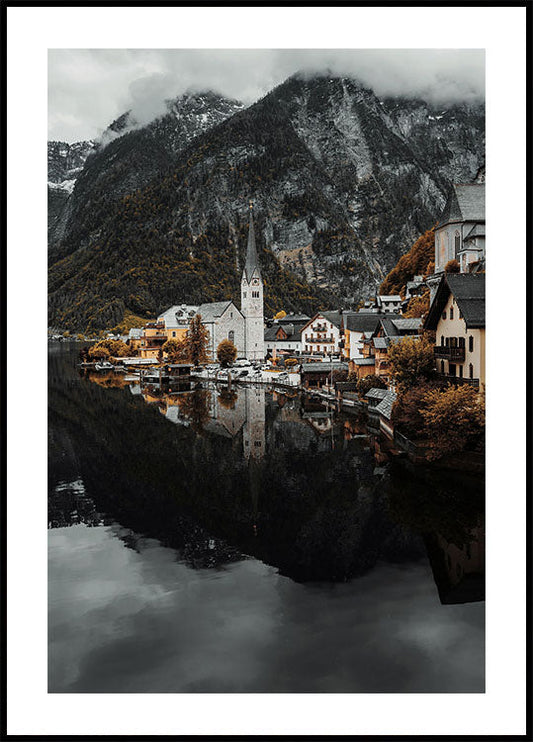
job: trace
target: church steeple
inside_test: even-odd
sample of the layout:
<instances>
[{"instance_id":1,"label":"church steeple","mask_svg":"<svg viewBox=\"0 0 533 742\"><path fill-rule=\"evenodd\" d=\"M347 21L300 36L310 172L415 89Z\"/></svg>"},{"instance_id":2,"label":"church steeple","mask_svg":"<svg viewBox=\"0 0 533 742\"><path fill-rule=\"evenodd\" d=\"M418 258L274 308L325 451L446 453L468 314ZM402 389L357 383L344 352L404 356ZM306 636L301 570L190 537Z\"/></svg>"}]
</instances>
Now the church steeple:
<instances>
[{"instance_id":1,"label":"church steeple","mask_svg":"<svg viewBox=\"0 0 533 742\"><path fill-rule=\"evenodd\" d=\"M250 282L254 273L257 278L261 278L259 262L256 249L253 216L253 204L251 200L249 204L250 212L250 217L248 238L246 258L243 275L249 283Z\"/></svg>"},{"instance_id":2,"label":"church steeple","mask_svg":"<svg viewBox=\"0 0 533 742\"><path fill-rule=\"evenodd\" d=\"M264 356L264 317L263 294L264 289L256 247L252 209L253 205L250 200L250 219L246 258L241 281L241 311L244 317L245 341L245 356L250 360L262 360Z\"/></svg>"}]
</instances>

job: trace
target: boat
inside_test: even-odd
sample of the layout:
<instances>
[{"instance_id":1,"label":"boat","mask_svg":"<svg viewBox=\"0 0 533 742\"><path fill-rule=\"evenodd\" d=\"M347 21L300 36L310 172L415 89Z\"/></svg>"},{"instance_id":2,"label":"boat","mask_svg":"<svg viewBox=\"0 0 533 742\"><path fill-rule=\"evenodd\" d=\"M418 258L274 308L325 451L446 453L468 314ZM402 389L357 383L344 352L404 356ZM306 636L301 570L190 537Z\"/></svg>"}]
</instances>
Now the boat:
<instances>
[{"instance_id":1,"label":"boat","mask_svg":"<svg viewBox=\"0 0 533 742\"><path fill-rule=\"evenodd\" d=\"M115 369L114 368L113 364L107 361L101 361L95 363L95 370L98 371L112 371Z\"/></svg>"}]
</instances>

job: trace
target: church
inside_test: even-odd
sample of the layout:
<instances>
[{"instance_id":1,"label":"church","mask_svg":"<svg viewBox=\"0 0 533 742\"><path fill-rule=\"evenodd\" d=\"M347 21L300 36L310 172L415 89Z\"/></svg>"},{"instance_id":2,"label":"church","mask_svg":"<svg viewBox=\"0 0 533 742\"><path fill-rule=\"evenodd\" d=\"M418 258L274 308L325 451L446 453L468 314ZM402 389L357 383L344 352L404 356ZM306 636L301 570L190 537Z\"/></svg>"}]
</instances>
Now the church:
<instances>
[{"instance_id":1,"label":"church","mask_svg":"<svg viewBox=\"0 0 533 742\"><path fill-rule=\"evenodd\" d=\"M222 340L228 339L236 345L238 358L244 357L252 361L262 361L265 355L264 346L264 320L263 297L264 288L256 246L253 218L253 207L250 202L250 217L246 256L241 283L241 310L231 301L204 303L199 306L179 305L173 306L158 316L157 323L165 327L166 339L181 339L185 334L191 317L198 313L202 318L202 322L209 333L208 351L212 359L216 359L217 347ZM156 349L146 347L142 349L144 353Z\"/></svg>"}]
</instances>

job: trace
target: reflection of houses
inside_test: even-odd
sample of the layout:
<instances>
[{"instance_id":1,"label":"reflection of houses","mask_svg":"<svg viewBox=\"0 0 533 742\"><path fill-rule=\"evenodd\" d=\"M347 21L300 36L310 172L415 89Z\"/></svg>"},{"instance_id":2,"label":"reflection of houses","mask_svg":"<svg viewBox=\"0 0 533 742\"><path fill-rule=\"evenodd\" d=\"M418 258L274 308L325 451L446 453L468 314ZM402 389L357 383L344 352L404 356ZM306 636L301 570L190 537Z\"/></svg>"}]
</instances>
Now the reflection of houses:
<instances>
[{"instance_id":1,"label":"reflection of houses","mask_svg":"<svg viewBox=\"0 0 533 742\"><path fill-rule=\"evenodd\" d=\"M431 535L426 538L426 547L441 601L444 604L454 604L481 601L485 600L485 539L484 526L480 525L473 530L471 540L462 546L451 543L438 534Z\"/></svg>"},{"instance_id":2,"label":"reflection of houses","mask_svg":"<svg viewBox=\"0 0 533 742\"><path fill-rule=\"evenodd\" d=\"M308 316L290 314L283 318L273 322L271 326L266 328L264 333L265 345L265 352L274 357L281 355L299 355L302 351L302 330L310 319Z\"/></svg>"},{"instance_id":3,"label":"reflection of houses","mask_svg":"<svg viewBox=\"0 0 533 742\"><path fill-rule=\"evenodd\" d=\"M335 311L318 313L302 327L302 350L304 354L309 354L319 356L337 355L339 351L339 344L341 336L342 316L341 312Z\"/></svg>"},{"instance_id":4,"label":"reflection of houses","mask_svg":"<svg viewBox=\"0 0 533 742\"><path fill-rule=\"evenodd\" d=\"M485 273L473 273L469 274L443 274L423 327L436 332L435 356L438 372L458 383L469 383L475 387L485 383Z\"/></svg>"}]
</instances>

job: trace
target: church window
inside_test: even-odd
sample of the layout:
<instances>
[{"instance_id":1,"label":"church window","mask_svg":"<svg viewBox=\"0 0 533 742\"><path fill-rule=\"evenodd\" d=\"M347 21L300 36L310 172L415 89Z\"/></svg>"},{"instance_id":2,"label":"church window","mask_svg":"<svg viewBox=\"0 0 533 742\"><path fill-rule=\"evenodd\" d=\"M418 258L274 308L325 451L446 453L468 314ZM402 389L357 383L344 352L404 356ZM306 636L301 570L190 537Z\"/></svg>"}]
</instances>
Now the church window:
<instances>
[{"instance_id":1,"label":"church window","mask_svg":"<svg viewBox=\"0 0 533 742\"><path fill-rule=\"evenodd\" d=\"M455 234L455 252L457 253L460 249L460 236L459 231L456 231Z\"/></svg>"},{"instance_id":2,"label":"church window","mask_svg":"<svg viewBox=\"0 0 533 742\"><path fill-rule=\"evenodd\" d=\"M230 331L228 334L228 338L230 342L234 342L234 331Z\"/></svg>"},{"instance_id":3,"label":"church window","mask_svg":"<svg viewBox=\"0 0 533 742\"><path fill-rule=\"evenodd\" d=\"M446 311L443 311L442 315L442 319L445 320L446 320Z\"/></svg>"},{"instance_id":4,"label":"church window","mask_svg":"<svg viewBox=\"0 0 533 742\"><path fill-rule=\"evenodd\" d=\"M247 291L243 292L243 298L246 298L247 296L247 292L245 292Z\"/></svg>"}]
</instances>

